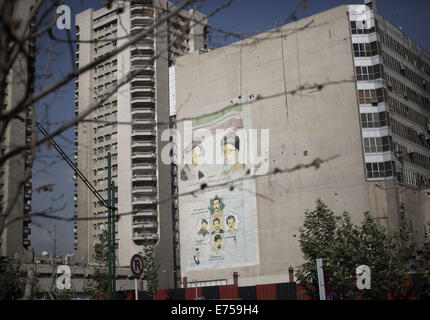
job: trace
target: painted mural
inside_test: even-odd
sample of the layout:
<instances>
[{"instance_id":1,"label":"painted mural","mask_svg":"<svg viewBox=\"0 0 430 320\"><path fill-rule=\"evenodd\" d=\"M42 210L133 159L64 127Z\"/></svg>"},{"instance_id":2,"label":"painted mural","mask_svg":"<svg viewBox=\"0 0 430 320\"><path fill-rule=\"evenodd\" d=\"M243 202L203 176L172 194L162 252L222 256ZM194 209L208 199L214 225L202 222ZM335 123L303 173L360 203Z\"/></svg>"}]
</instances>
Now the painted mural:
<instances>
[{"instance_id":1,"label":"painted mural","mask_svg":"<svg viewBox=\"0 0 430 320\"><path fill-rule=\"evenodd\" d=\"M246 163L240 161L240 153L246 150L245 141L241 141L240 131L250 127L249 116L249 111L246 105L236 104L208 116L193 121L191 145L185 147L185 153L191 153L191 164L179 165L179 173L178 186L180 195L179 200L181 256L182 267L184 271L224 268L255 265L259 263L258 234L255 188L254 179L246 179L253 171ZM207 149L212 148L214 158L217 154L224 161L215 164L202 161L211 151ZM213 138L220 129L224 130L217 140ZM207 189L193 193L193 191L201 189L203 185L208 185Z\"/></svg>"}]
</instances>

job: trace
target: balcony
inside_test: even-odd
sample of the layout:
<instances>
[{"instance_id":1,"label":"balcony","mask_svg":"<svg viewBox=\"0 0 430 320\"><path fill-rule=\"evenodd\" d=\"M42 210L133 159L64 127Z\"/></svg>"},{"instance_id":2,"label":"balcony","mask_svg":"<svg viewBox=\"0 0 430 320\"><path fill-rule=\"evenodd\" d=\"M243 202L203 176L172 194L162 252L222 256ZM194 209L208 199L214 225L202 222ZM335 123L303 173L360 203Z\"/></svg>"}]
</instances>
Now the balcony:
<instances>
[{"instance_id":1,"label":"balcony","mask_svg":"<svg viewBox=\"0 0 430 320\"><path fill-rule=\"evenodd\" d=\"M135 221L137 220L133 221L133 230L146 229L154 228L158 228L158 223L154 221L149 220ZM155 233L155 230L154 231Z\"/></svg>"},{"instance_id":2,"label":"balcony","mask_svg":"<svg viewBox=\"0 0 430 320\"><path fill-rule=\"evenodd\" d=\"M146 233L145 232L141 233L134 232L133 235L133 240L156 240L158 239L158 235L150 232Z\"/></svg>"},{"instance_id":3,"label":"balcony","mask_svg":"<svg viewBox=\"0 0 430 320\"><path fill-rule=\"evenodd\" d=\"M149 104L153 104L155 103L155 99L152 97L132 97L131 100L132 104L134 103Z\"/></svg>"},{"instance_id":4,"label":"balcony","mask_svg":"<svg viewBox=\"0 0 430 320\"><path fill-rule=\"evenodd\" d=\"M156 170L157 166L155 164L141 163L134 163L136 164L132 164L132 170Z\"/></svg>"},{"instance_id":5,"label":"balcony","mask_svg":"<svg viewBox=\"0 0 430 320\"><path fill-rule=\"evenodd\" d=\"M153 67L154 61L147 61L145 65L141 66L132 66L131 65L130 70L136 74L141 75L153 75L155 70L154 65Z\"/></svg>"},{"instance_id":6,"label":"balcony","mask_svg":"<svg viewBox=\"0 0 430 320\"><path fill-rule=\"evenodd\" d=\"M153 141L132 141L131 147L134 148L138 147L142 147L155 148L156 147L156 143Z\"/></svg>"},{"instance_id":7,"label":"balcony","mask_svg":"<svg viewBox=\"0 0 430 320\"><path fill-rule=\"evenodd\" d=\"M158 190L154 187L150 186L137 186L132 188L132 193L153 193L157 191Z\"/></svg>"},{"instance_id":8,"label":"balcony","mask_svg":"<svg viewBox=\"0 0 430 320\"><path fill-rule=\"evenodd\" d=\"M138 36L140 35L147 30L149 26L153 23L153 18L149 17L147 17L147 18L143 20L141 18L139 22L134 23L131 27L131 35L134 36ZM147 21L144 21L145 20Z\"/></svg>"},{"instance_id":9,"label":"balcony","mask_svg":"<svg viewBox=\"0 0 430 320\"><path fill-rule=\"evenodd\" d=\"M156 135L156 131L154 130L143 130L135 129L137 130L132 130L132 136L140 135L147 136L152 136Z\"/></svg>"},{"instance_id":10,"label":"balcony","mask_svg":"<svg viewBox=\"0 0 430 320\"><path fill-rule=\"evenodd\" d=\"M132 115L149 116L155 116L155 111L153 108L149 107L136 107L131 109L131 113ZM138 131L137 130L133 130L132 135L134 131ZM155 130L154 133L155 135Z\"/></svg>"},{"instance_id":11,"label":"balcony","mask_svg":"<svg viewBox=\"0 0 430 320\"><path fill-rule=\"evenodd\" d=\"M148 42L153 42L153 40L150 36L149 38L145 39L145 42L141 42L134 45L131 49L131 54L132 56L144 54L150 54L154 52L154 44Z\"/></svg>"},{"instance_id":12,"label":"balcony","mask_svg":"<svg viewBox=\"0 0 430 320\"><path fill-rule=\"evenodd\" d=\"M153 119L132 119L132 125L150 125L151 127L155 125L155 120ZM138 130L140 129L136 129L134 130Z\"/></svg>"},{"instance_id":13,"label":"balcony","mask_svg":"<svg viewBox=\"0 0 430 320\"><path fill-rule=\"evenodd\" d=\"M134 217L154 217L158 216L158 214L156 210L139 210L134 213Z\"/></svg>"},{"instance_id":14,"label":"balcony","mask_svg":"<svg viewBox=\"0 0 430 320\"><path fill-rule=\"evenodd\" d=\"M155 91L153 87L151 86L133 86L131 89L132 96L132 100L134 98L140 98L140 97L144 98L150 96L148 97L152 97L154 95ZM134 93L135 95L132 94Z\"/></svg>"},{"instance_id":15,"label":"balcony","mask_svg":"<svg viewBox=\"0 0 430 320\"><path fill-rule=\"evenodd\" d=\"M132 57L131 60L131 69L134 70L136 70L133 68L144 68L148 66L153 64L154 58L155 57L151 54L140 54L140 55Z\"/></svg>"},{"instance_id":16,"label":"balcony","mask_svg":"<svg viewBox=\"0 0 430 320\"><path fill-rule=\"evenodd\" d=\"M135 29L133 28L140 29L140 28L144 29L152 24L154 20L154 16L149 11L145 14L144 15L145 9L143 9L138 14L136 9L130 18L131 24L131 30Z\"/></svg>"},{"instance_id":17,"label":"balcony","mask_svg":"<svg viewBox=\"0 0 430 320\"><path fill-rule=\"evenodd\" d=\"M142 85L150 85L154 83L155 79L153 75L137 75L131 80L132 84L134 84L141 81ZM138 83L137 85L139 85Z\"/></svg>"},{"instance_id":18,"label":"balcony","mask_svg":"<svg viewBox=\"0 0 430 320\"><path fill-rule=\"evenodd\" d=\"M157 179L156 175L146 174L133 174L132 177L132 181L156 181Z\"/></svg>"},{"instance_id":19,"label":"balcony","mask_svg":"<svg viewBox=\"0 0 430 320\"><path fill-rule=\"evenodd\" d=\"M156 156L155 152L133 152L131 158L133 159L137 159L141 158L146 159L151 158L151 159L156 157Z\"/></svg>"}]
</instances>

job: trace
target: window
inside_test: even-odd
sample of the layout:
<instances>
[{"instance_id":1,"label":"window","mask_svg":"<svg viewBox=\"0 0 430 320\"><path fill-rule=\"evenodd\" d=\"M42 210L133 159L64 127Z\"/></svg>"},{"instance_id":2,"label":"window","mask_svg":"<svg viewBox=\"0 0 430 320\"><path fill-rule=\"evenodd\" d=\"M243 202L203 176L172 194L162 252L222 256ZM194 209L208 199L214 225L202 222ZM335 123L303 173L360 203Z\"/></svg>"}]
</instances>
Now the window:
<instances>
[{"instance_id":1,"label":"window","mask_svg":"<svg viewBox=\"0 0 430 320\"><path fill-rule=\"evenodd\" d=\"M367 43L355 43L353 44L354 54L355 57L366 57L373 56L378 54L378 46L376 40L375 42Z\"/></svg>"},{"instance_id":2,"label":"window","mask_svg":"<svg viewBox=\"0 0 430 320\"><path fill-rule=\"evenodd\" d=\"M351 21L351 33L354 34L368 34L374 32L375 32L375 27L367 28L366 29L365 21Z\"/></svg>"},{"instance_id":3,"label":"window","mask_svg":"<svg viewBox=\"0 0 430 320\"><path fill-rule=\"evenodd\" d=\"M384 93L382 88L381 88L374 90L375 89L367 90L358 90L359 100L359 104L366 104L379 103L384 101Z\"/></svg>"},{"instance_id":4,"label":"window","mask_svg":"<svg viewBox=\"0 0 430 320\"><path fill-rule=\"evenodd\" d=\"M376 128L386 126L389 124L389 120L388 113L386 112L381 112L379 113L362 113L361 116L361 120L362 128Z\"/></svg>"},{"instance_id":5,"label":"window","mask_svg":"<svg viewBox=\"0 0 430 320\"><path fill-rule=\"evenodd\" d=\"M382 152L389 151L390 149L390 140L388 136L384 136L386 137L375 137L365 138L363 139L364 143L364 148L366 153Z\"/></svg>"},{"instance_id":6,"label":"window","mask_svg":"<svg viewBox=\"0 0 430 320\"><path fill-rule=\"evenodd\" d=\"M387 162L371 163L366 163L367 178L380 178L389 177L393 176L393 171L394 165L392 162L388 161Z\"/></svg>"},{"instance_id":7,"label":"window","mask_svg":"<svg viewBox=\"0 0 430 320\"><path fill-rule=\"evenodd\" d=\"M378 63L378 65L370 66L360 66L356 67L356 73L357 79L358 81L363 80L372 80L381 78L381 67Z\"/></svg>"}]
</instances>

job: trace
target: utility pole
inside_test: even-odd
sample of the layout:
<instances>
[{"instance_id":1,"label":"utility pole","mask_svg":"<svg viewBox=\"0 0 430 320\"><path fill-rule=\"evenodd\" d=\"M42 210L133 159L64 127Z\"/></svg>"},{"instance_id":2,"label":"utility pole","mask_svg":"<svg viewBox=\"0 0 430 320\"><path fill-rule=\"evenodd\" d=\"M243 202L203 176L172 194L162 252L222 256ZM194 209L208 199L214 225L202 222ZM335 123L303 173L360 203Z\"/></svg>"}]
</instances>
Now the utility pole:
<instances>
[{"instance_id":1,"label":"utility pole","mask_svg":"<svg viewBox=\"0 0 430 320\"><path fill-rule=\"evenodd\" d=\"M107 189L108 197L108 284L109 296L111 300L113 298L112 273L112 228L111 230L112 222L112 209L111 211L112 203L111 178L111 154L109 151L107 156L108 168L108 191Z\"/></svg>"},{"instance_id":2,"label":"utility pole","mask_svg":"<svg viewBox=\"0 0 430 320\"><path fill-rule=\"evenodd\" d=\"M112 214L111 223L111 230L110 228L111 235L111 239L112 243L111 246L112 254L111 252L112 266L112 287L113 297L115 300L116 296L116 265L115 260L116 262L115 242L116 244L115 237L115 226L116 222L115 215L115 185L114 181L111 181L111 216ZM109 172L110 170L110 165L109 167Z\"/></svg>"},{"instance_id":3,"label":"utility pole","mask_svg":"<svg viewBox=\"0 0 430 320\"><path fill-rule=\"evenodd\" d=\"M109 280L108 286L110 299L114 299L116 295L116 279L115 256L115 212L114 208L115 204L115 184L112 180L111 171L111 153L109 152L107 156L108 166L108 229L108 268Z\"/></svg>"},{"instance_id":4,"label":"utility pole","mask_svg":"<svg viewBox=\"0 0 430 320\"><path fill-rule=\"evenodd\" d=\"M51 236L51 238L53 234L53 238L51 239L53 243L52 251L52 257L53 259L52 264L53 266L51 278L51 293L54 289L54 285L56 276L56 225L54 225L54 229L53 233L52 231L49 232Z\"/></svg>"}]
</instances>

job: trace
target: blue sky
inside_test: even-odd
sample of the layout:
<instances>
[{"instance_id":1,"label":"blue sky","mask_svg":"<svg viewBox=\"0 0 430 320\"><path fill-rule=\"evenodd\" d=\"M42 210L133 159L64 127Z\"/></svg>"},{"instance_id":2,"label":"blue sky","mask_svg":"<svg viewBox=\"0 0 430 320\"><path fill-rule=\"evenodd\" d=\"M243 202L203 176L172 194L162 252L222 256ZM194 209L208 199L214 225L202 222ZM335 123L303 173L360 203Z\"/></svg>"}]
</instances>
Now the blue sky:
<instances>
[{"instance_id":1,"label":"blue sky","mask_svg":"<svg viewBox=\"0 0 430 320\"><path fill-rule=\"evenodd\" d=\"M32 202L33 212L38 212L51 208L58 211L54 214L64 217L72 218L74 213L73 200L74 187L72 178L73 172L64 161L59 158L53 148L42 146L38 151L33 173L33 198ZM287 19L296 7L300 4L301 0L268 0L264 1L248 0L234 0L232 4L209 19L209 24L217 28L237 33L257 33L274 28ZM430 1L424 0L377 0L377 6L378 12L396 26L401 26L403 31L424 48L430 52L430 43L429 28L427 22L430 9ZM60 79L72 69L72 57L69 46L63 43L52 42L46 34L38 40L36 70L37 78L36 91L44 88ZM52 130L74 117L74 80L59 90L40 101L36 105L38 119L48 130ZM56 224L57 242L57 254L61 255L73 253L73 223L39 218L34 218L31 237L32 245L38 255L43 250L50 250L52 243L48 230ZM362 0L343 1L339 0L308 0L305 10L299 9L296 14L298 19L344 4L362 4ZM74 15L89 8L97 9L103 6L103 2L99 0L69 0L63 2L70 7L72 12L72 28L70 32L73 39L75 34L74 23ZM55 139L64 149L71 159L73 159L73 143L74 135L72 127L61 136ZM225 0L207 0L202 2L198 10L207 14L227 1ZM38 187L50 184L54 184L53 192L36 192ZM67 31L54 28L54 32L57 37L67 39ZM238 40L233 38L216 39L217 42L230 42ZM86 176L91 178L90 172Z\"/></svg>"}]
</instances>

